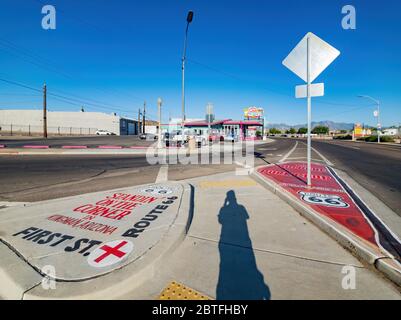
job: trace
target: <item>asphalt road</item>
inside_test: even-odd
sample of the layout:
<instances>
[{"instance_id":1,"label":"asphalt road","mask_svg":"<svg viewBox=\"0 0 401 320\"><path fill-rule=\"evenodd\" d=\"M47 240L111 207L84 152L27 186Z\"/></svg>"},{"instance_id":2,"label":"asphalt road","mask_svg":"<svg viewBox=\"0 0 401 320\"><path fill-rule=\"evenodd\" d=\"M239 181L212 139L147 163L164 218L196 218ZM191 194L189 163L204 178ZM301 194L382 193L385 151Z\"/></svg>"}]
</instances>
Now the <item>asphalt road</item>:
<instances>
[{"instance_id":1,"label":"asphalt road","mask_svg":"<svg viewBox=\"0 0 401 320\"><path fill-rule=\"evenodd\" d=\"M0 191L0 201L37 201L84 193L155 182L161 165L149 165L144 155L82 155L71 156L59 155L55 156L0 156L0 179L2 187ZM322 161L321 155L328 159L335 167L344 171L360 184L389 206L396 213L401 217L401 147L396 146L358 143L339 141L313 141L313 147L321 153L312 152L313 161ZM272 143L255 146L255 166L277 162L285 158L289 160L305 160L306 152L305 140L299 140L278 138ZM237 167L235 164L205 165L185 165L177 164L168 166L168 177L172 180L178 180L232 170ZM116 137L98 137L98 143L103 144L110 144ZM132 137L124 137L127 143L131 143ZM79 138L81 143L86 138ZM69 137L67 142L73 143ZM121 142L121 137L116 138Z\"/></svg>"},{"instance_id":2,"label":"asphalt road","mask_svg":"<svg viewBox=\"0 0 401 320\"><path fill-rule=\"evenodd\" d=\"M130 146L149 146L156 141L152 141L140 140L138 136L72 136L50 137L46 139L41 137L16 137L10 136L4 137L0 136L0 144L6 145L8 147L20 147L24 145L49 145L55 147L59 147L65 145L80 145L91 146L95 147L101 145L116 145L129 147Z\"/></svg>"},{"instance_id":3,"label":"asphalt road","mask_svg":"<svg viewBox=\"0 0 401 320\"><path fill-rule=\"evenodd\" d=\"M0 159L0 179L1 183L0 196L0 201L32 202L88 193L155 182L159 173L160 164L150 165L144 155L78 155L68 156L64 155L48 156L39 155L31 156L17 156L2 155ZM236 164L196 165L173 164L168 166L168 179L173 180L178 180L207 175L233 170Z\"/></svg>"}]
</instances>

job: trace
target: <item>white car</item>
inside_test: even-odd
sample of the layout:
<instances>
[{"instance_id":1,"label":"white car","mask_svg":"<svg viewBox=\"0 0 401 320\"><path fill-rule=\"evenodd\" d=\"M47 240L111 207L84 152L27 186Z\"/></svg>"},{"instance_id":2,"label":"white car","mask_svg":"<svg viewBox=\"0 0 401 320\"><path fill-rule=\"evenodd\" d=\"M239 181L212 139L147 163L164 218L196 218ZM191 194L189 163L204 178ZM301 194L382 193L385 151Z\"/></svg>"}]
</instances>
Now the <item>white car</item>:
<instances>
[{"instance_id":1,"label":"white car","mask_svg":"<svg viewBox=\"0 0 401 320\"><path fill-rule=\"evenodd\" d=\"M109 131L105 130L102 130L100 129L96 131L96 135L115 135L115 134Z\"/></svg>"},{"instance_id":2,"label":"white car","mask_svg":"<svg viewBox=\"0 0 401 320\"><path fill-rule=\"evenodd\" d=\"M188 141L188 132L184 131L184 135L183 136L181 130L176 130L178 131L173 131L170 137L171 140L177 143L179 143L183 141L184 139L184 143L187 143Z\"/></svg>"},{"instance_id":3,"label":"white car","mask_svg":"<svg viewBox=\"0 0 401 320\"><path fill-rule=\"evenodd\" d=\"M194 135L195 139L196 142L199 147L201 146L205 146L207 140L205 136L198 134L199 135Z\"/></svg>"}]
</instances>

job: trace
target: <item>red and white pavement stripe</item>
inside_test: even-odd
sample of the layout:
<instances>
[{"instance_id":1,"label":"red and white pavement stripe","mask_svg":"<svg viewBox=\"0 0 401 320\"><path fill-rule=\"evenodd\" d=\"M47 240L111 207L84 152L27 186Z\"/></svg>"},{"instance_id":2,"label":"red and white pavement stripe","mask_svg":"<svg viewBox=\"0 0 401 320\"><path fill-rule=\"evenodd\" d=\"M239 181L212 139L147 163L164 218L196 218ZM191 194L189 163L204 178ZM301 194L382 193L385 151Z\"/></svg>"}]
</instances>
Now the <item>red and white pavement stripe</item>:
<instances>
[{"instance_id":1,"label":"red and white pavement stripe","mask_svg":"<svg viewBox=\"0 0 401 320\"><path fill-rule=\"evenodd\" d=\"M62 149L86 149L89 147L87 146L81 146L77 145L71 146L66 145L68 146L62 146Z\"/></svg>"},{"instance_id":2,"label":"red and white pavement stripe","mask_svg":"<svg viewBox=\"0 0 401 320\"><path fill-rule=\"evenodd\" d=\"M112 145L101 145L103 146L98 146L98 149L120 149L124 148L122 146Z\"/></svg>"},{"instance_id":3,"label":"red and white pavement stripe","mask_svg":"<svg viewBox=\"0 0 401 320\"><path fill-rule=\"evenodd\" d=\"M24 145L23 148L32 149L48 149L51 147L47 145Z\"/></svg>"}]
</instances>

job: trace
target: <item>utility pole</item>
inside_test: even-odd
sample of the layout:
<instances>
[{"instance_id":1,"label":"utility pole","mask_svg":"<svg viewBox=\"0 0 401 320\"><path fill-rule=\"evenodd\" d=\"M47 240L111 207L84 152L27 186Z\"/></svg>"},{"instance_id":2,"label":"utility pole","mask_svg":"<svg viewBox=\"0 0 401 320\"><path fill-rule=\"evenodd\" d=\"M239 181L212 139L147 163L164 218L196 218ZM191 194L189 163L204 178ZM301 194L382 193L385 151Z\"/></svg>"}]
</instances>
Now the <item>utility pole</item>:
<instances>
[{"instance_id":1,"label":"utility pole","mask_svg":"<svg viewBox=\"0 0 401 320\"><path fill-rule=\"evenodd\" d=\"M47 138L47 88L46 84L44 84L43 89L43 137L46 138Z\"/></svg>"},{"instance_id":2,"label":"utility pole","mask_svg":"<svg viewBox=\"0 0 401 320\"><path fill-rule=\"evenodd\" d=\"M157 101L158 107L158 113L159 121L158 138L158 148L162 148L162 136L161 129L162 131L161 124L162 124L161 117L161 113L162 99L160 98L159 97Z\"/></svg>"},{"instance_id":3,"label":"utility pole","mask_svg":"<svg viewBox=\"0 0 401 320\"><path fill-rule=\"evenodd\" d=\"M138 112L138 127L137 125L138 131L138 135L141 134L141 110L139 107Z\"/></svg>"},{"instance_id":4,"label":"utility pole","mask_svg":"<svg viewBox=\"0 0 401 320\"><path fill-rule=\"evenodd\" d=\"M142 124L143 128L142 133L144 133L145 135L146 131L145 126L146 118L145 120L146 114L146 101L144 102L143 113L143 119Z\"/></svg>"}]
</instances>

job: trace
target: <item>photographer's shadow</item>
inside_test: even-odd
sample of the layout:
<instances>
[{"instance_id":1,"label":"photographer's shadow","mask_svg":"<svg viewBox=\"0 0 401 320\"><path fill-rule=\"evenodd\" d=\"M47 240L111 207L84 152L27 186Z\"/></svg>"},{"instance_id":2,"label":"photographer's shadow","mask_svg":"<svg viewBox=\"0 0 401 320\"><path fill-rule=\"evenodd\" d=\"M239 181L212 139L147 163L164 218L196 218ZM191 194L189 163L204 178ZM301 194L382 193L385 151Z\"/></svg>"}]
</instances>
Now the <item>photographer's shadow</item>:
<instances>
[{"instance_id":1,"label":"photographer's shadow","mask_svg":"<svg viewBox=\"0 0 401 320\"><path fill-rule=\"evenodd\" d=\"M264 278L257 268L255 257L252 248L252 243L248 231L247 221L249 217L248 213L244 206L238 204L234 191L230 190L227 194L224 204L219 213L218 220L221 225L221 234L219 243L220 261L220 266L219 277L216 292L216 299L221 300L266 300L270 299L270 291L268 287L264 282Z\"/></svg>"}]
</instances>

